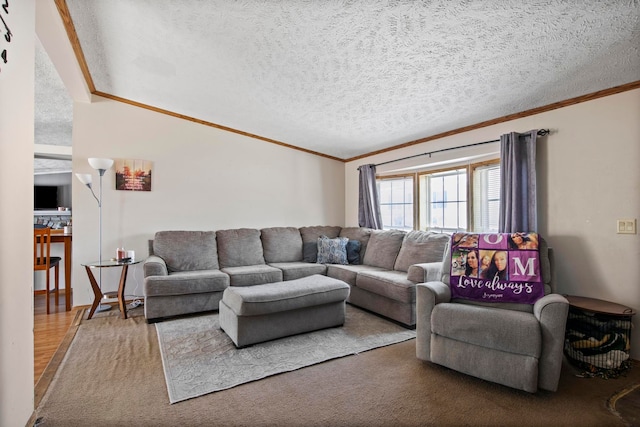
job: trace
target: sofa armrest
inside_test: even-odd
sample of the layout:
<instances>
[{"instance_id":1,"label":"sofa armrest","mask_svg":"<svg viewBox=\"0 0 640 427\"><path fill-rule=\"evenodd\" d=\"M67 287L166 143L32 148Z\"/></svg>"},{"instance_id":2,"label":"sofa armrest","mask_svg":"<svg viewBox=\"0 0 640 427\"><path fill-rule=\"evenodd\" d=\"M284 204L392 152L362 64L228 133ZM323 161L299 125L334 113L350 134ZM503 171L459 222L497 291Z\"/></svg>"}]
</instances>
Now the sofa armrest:
<instances>
[{"instance_id":1,"label":"sofa armrest","mask_svg":"<svg viewBox=\"0 0 640 427\"><path fill-rule=\"evenodd\" d=\"M539 363L539 372L538 387L550 391L556 391L558 384L563 358L563 350L567 317L569 306L567 299L563 296L558 294L549 294L535 302L533 309L534 314L540 323L540 327L542 336L542 352Z\"/></svg>"},{"instance_id":2,"label":"sofa armrest","mask_svg":"<svg viewBox=\"0 0 640 427\"><path fill-rule=\"evenodd\" d=\"M168 276L168 270L166 264L164 260L158 256L152 255L147 258L143 263L144 278L151 276Z\"/></svg>"},{"instance_id":3,"label":"sofa armrest","mask_svg":"<svg viewBox=\"0 0 640 427\"><path fill-rule=\"evenodd\" d=\"M441 274L442 262L431 262L429 263L422 263L411 265L408 270L407 279L415 283L422 283L436 281L440 280Z\"/></svg>"},{"instance_id":4,"label":"sofa armrest","mask_svg":"<svg viewBox=\"0 0 640 427\"><path fill-rule=\"evenodd\" d=\"M422 360L430 361L431 327L431 315L436 304L447 302L451 301L451 294L449 286L444 283L437 281L432 281L425 283L420 283L416 285L416 357Z\"/></svg>"}]
</instances>

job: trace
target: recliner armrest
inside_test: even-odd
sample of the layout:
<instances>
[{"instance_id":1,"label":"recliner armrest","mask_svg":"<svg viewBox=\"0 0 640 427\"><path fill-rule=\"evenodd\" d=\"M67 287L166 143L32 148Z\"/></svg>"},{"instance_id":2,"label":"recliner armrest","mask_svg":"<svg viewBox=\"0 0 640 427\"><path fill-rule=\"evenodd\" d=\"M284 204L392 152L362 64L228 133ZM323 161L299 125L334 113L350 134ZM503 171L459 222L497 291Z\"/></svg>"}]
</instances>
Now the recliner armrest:
<instances>
[{"instance_id":1,"label":"recliner armrest","mask_svg":"<svg viewBox=\"0 0 640 427\"><path fill-rule=\"evenodd\" d=\"M147 258L143 263L144 278L151 276L168 276L168 270L166 264L164 260L158 256L152 255Z\"/></svg>"},{"instance_id":2,"label":"recliner armrest","mask_svg":"<svg viewBox=\"0 0 640 427\"><path fill-rule=\"evenodd\" d=\"M431 335L431 315L436 304L449 302L451 299L451 292L448 285L439 281L433 281L425 283L420 283L416 285L416 357L422 360L430 361Z\"/></svg>"},{"instance_id":3,"label":"recliner armrest","mask_svg":"<svg viewBox=\"0 0 640 427\"><path fill-rule=\"evenodd\" d=\"M540 355L538 387L550 391L556 391L559 379L563 356L564 339L567 316L569 305L567 299L563 296L559 294L549 294L535 302L533 309L533 313L540 323L540 327L542 336L542 354Z\"/></svg>"}]
</instances>

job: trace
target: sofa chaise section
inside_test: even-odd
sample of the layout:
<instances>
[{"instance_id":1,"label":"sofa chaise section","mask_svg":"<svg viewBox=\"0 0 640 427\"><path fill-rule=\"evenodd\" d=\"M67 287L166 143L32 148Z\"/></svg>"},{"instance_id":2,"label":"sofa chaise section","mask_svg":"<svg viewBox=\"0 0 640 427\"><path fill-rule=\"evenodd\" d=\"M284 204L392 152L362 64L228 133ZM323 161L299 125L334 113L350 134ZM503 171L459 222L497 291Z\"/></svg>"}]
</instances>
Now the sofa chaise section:
<instances>
[{"instance_id":1,"label":"sofa chaise section","mask_svg":"<svg viewBox=\"0 0 640 427\"><path fill-rule=\"evenodd\" d=\"M331 277L339 278L351 285L350 303L382 315L409 327L415 327L415 314L416 284L439 277L443 253L449 239L447 234L422 231L376 230L371 232L363 259L363 264L358 266L329 265L327 274Z\"/></svg>"},{"instance_id":2,"label":"sofa chaise section","mask_svg":"<svg viewBox=\"0 0 640 427\"><path fill-rule=\"evenodd\" d=\"M143 262L144 278L143 288L145 299L144 311L147 321L154 321L162 318L207 311L217 310L224 290L230 285L229 276L219 270L216 236L214 231L161 231L156 233L150 245L150 256Z\"/></svg>"}]
</instances>

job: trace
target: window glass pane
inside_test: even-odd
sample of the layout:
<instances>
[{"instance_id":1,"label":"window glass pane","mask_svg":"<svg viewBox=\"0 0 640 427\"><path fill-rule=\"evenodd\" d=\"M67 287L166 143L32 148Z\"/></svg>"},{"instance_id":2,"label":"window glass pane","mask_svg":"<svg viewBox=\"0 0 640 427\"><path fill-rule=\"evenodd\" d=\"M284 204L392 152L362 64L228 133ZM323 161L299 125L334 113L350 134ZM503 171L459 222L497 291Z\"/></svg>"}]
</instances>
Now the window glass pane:
<instances>
[{"instance_id":1,"label":"window glass pane","mask_svg":"<svg viewBox=\"0 0 640 427\"><path fill-rule=\"evenodd\" d=\"M414 229L413 216L414 218L413 210L413 206L412 204L410 205L405 205L404 208L404 221L406 228L413 229Z\"/></svg>"},{"instance_id":2,"label":"window glass pane","mask_svg":"<svg viewBox=\"0 0 640 427\"><path fill-rule=\"evenodd\" d=\"M391 201L391 187L390 182L386 181L382 180L384 181L378 181L379 198L380 203L383 204L390 203Z\"/></svg>"},{"instance_id":3,"label":"window glass pane","mask_svg":"<svg viewBox=\"0 0 640 427\"><path fill-rule=\"evenodd\" d=\"M404 180L392 180L391 183L391 203L405 203L404 194L405 196L404 189Z\"/></svg>"},{"instance_id":4,"label":"window glass pane","mask_svg":"<svg viewBox=\"0 0 640 427\"><path fill-rule=\"evenodd\" d=\"M467 201L467 177L466 173L461 173L457 175L458 177L458 200L463 201Z\"/></svg>"},{"instance_id":5,"label":"window glass pane","mask_svg":"<svg viewBox=\"0 0 640 427\"><path fill-rule=\"evenodd\" d=\"M458 225L459 229L466 230L468 229L467 214L467 204L466 202L462 202L458 204L458 219L459 217Z\"/></svg>"},{"instance_id":6,"label":"window glass pane","mask_svg":"<svg viewBox=\"0 0 640 427\"><path fill-rule=\"evenodd\" d=\"M433 228L444 228L444 203L438 202L431 204L429 226Z\"/></svg>"},{"instance_id":7,"label":"window glass pane","mask_svg":"<svg viewBox=\"0 0 640 427\"><path fill-rule=\"evenodd\" d=\"M404 189L405 193L404 195L404 199L406 203L413 203L413 192L414 194L413 186L413 182L412 180L409 186L406 182L405 184L405 188Z\"/></svg>"}]
</instances>

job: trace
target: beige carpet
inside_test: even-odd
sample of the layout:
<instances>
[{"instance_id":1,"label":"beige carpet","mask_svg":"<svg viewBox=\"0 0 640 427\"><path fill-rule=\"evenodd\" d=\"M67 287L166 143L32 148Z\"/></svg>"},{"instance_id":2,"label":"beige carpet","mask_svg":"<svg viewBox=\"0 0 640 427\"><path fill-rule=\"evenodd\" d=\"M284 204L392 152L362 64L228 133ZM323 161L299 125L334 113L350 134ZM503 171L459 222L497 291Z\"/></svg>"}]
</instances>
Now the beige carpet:
<instances>
[{"instance_id":1,"label":"beige carpet","mask_svg":"<svg viewBox=\"0 0 640 427\"><path fill-rule=\"evenodd\" d=\"M209 393L222 390L277 374L291 371L329 360L416 338L414 332L350 305L346 305L346 323L341 327L330 328L253 345L245 348L237 349L230 338L219 328L218 313L183 318L156 323L166 382L170 402L175 403Z\"/></svg>"},{"instance_id":2,"label":"beige carpet","mask_svg":"<svg viewBox=\"0 0 640 427\"><path fill-rule=\"evenodd\" d=\"M626 426L625 422L607 408L609 400L620 391L640 382L640 366L636 366L618 379L578 378L570 365L564 365L559 389L557 393L540 392L533 395L483 381L434 365L416 360L414 339L267 378L171 405L168 400L155 326L146 324L139 309L135 309L128 320L119 319L116 313L103 313L89 321L84 321L36 414L39 426L212 426L217 425L268 426L453 426L468 425L491 426Z\"/></svg>"}]
</instances>

